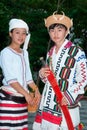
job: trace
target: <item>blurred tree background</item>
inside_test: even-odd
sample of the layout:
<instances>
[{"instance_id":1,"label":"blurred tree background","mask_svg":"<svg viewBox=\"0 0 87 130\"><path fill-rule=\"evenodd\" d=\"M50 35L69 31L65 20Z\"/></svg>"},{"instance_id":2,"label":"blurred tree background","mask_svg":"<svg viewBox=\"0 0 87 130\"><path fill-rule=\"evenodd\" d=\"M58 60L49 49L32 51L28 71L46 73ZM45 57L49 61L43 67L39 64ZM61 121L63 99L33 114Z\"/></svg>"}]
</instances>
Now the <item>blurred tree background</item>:
<instances>
[{"instance_id":1,"label":"blurred tree background","mask_svg":"<svg viewBox=\"0 0 87 130\"><path fill-rule=\"evenodd\" d=\"M78 44L83 48L87 56L87 19L86 21L87 13L87 0L78 0L45 0L47 1L41 0L0 0L0 49L1 51L4 47L8 45L8 38L9 40L8 31L8 24L10 19L13 18L19 18L24 20L28 24L30 29L31 37L28 50L29 52L30 58L30 62L33 75L36 82L37 82L37 78L38 72L41 66L40 60L39 59L40 57L44 57L45 58L49 41L49 37L46 29L44 25L44 18L45 18L50 15L55 11L57 10L60 14L62 10L66 15L73 19L74 25L73 24L73 29L71 30L73 35L71 36L71 40L77 44Z\"/></svg>"}]
</instances>

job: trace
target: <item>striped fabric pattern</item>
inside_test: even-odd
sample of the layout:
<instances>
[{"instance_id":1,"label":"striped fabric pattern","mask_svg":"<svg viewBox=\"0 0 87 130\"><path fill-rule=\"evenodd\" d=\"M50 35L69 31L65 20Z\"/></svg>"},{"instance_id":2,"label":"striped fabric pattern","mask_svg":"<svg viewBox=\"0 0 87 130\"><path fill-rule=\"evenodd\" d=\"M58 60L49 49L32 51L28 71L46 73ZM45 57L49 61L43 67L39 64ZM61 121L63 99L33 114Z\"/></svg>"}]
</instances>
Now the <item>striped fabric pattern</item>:
<instances>
[{"instance_id":1,"label":"striped fabric pattern","mask_svg":"<svg viewBox=\"0 0 87 130\"><path fill-rule=\"evenodd\" d=\"M27 103L18 103L6 98L5 95L3 95L0 91L0 130L28 130L28 116Z\"/></svg>"}]
</instances>

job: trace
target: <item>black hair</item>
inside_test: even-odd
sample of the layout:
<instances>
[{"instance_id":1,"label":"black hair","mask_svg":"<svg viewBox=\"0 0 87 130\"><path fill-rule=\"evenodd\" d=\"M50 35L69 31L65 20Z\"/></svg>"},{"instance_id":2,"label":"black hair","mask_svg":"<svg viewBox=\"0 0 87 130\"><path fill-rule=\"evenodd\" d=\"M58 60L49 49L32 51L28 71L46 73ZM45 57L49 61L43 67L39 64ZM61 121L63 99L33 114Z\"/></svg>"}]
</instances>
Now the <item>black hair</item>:
<instances>
[{"instance_id":1,"label":"black hair","mask_svg":"<svg viewBox=\"0 0 87 130\"><path fill-rule=\"evenodd\" d=\"M13 33L13 30L15 29L13 29L9 32ZM27 37L28 33L26 33L26 35Z\"/></svg>"},{"instance_id":2,"label":"black hair","mask_svg":"<svg viewBox=\"0 0 87 130\"><path fill-rule=\"evenodd\" d=\"M67 27L65 25L56 23L51 25L50 25L48 29L49 32L50 29L54 29L56 27L65 28L66 31L67 29Z\"/></svg>"},{"instance_id":3,"label":"black hair","mask_svg":"<svg viewBox=\"0 0 87 130\"><path fill-rule=\"evenodd\" d=\"M8 43L6 44L10 45L12 41L11 37L9 35L8 39ZM14 29L13 28L10 32L12 33Z\"/></svg>"}]
</instances>

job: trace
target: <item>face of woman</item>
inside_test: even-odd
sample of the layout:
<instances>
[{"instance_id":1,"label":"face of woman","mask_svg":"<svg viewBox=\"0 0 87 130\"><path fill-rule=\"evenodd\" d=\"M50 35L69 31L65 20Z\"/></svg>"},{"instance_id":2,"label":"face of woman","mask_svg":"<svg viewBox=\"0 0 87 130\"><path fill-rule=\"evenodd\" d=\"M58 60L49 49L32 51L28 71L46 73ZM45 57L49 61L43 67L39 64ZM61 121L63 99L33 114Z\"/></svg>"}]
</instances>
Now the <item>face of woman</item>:
<instances>
[{"instance_id":1,"label":"face of woman","mask_svg":"<svg viewBox=\"0 0 87 130\"><path fill-rule=\"evenodd\" d=\"M24 43L26 36L26 29L22 28L15 28L15 30L14 28L12 32L10 32L10 36L12 40L12 44L13 43L20 45Z\"/></svg>"},{"instance_id":2,"label":"face of woman","mask_svg":"<svg viewBox=\"0 0 87 130\"><path fill-rule=\"evenodd\" d=\"M54 28L49 30L49 34L52 41L57 45L58 44L62 44L66 36L67 32L67 31L64 27L56 26Z\"/></svg>"}]
</instances>

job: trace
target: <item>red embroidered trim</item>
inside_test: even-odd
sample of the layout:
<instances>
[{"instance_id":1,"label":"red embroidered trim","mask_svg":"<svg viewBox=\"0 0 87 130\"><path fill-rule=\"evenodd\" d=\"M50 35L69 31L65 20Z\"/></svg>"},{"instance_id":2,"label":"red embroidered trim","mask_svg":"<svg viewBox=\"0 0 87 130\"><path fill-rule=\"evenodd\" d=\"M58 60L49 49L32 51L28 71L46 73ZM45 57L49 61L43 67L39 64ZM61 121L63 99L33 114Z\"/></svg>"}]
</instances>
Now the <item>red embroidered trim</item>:
<instances>
[{"instance_id":1,"label":"red embroidered trim","mask_svg":"<svg viewBox=\"0 0 87 130\"><path fill-rule=\"evenodd\" d=\"M70 48L72 44L72 42L70 41L63 47L68 48Z\"/></svg>"},{"instance_id":2,"label":"red embroidered trim","mask_svg":"<svg viewBox=\"0 0 87 130\"><path fill-rule=\"evenodd\" d=\"M60 117L50 114L52 113L43 112L42 115L44 120L46 120L52 123L60 125L62 120L62 117Z\"/></svg>"},{"instance_id":3,"label":"red embroidered trim","mask_svg":"<svg viewBox=\"0 0 87 130\"><path fill-rule=\"evenodd\" d=\"M50 113L46 112L42 112L41 116L40 114L37 114L36 116L35 121L39 123L41 123L42 119L46 120L52 123L60 125L62 120L62 117L60 117L53 115Z\"/></svg>"},{"instance_id":4,"label":"red embroidered trim","mask_svg":"<svg viewBox=\"0 0 87 130\"><path fill-rule=\"evenodd\" d=\"M83 84L86 80L86 72L84 71L85 69L83 68L85 68L83 63L80 64L81 68L81 72L83 73L81 73L83 80L81 82L80 81L78 86L75 90L74 88L74 93L79 91L83 85Z\"/></svg>"},{"instance_id":5,"label":"red embroidered trim","mask_svg":"<svg viewBox=\"0 0 87 130\"><path fill-rule=\"evenodd\" d=\"M41 123L42 119L42 116L39 114L37 114L35 118L35 122L40 123Z\"/></svg>"}]
</instances>

